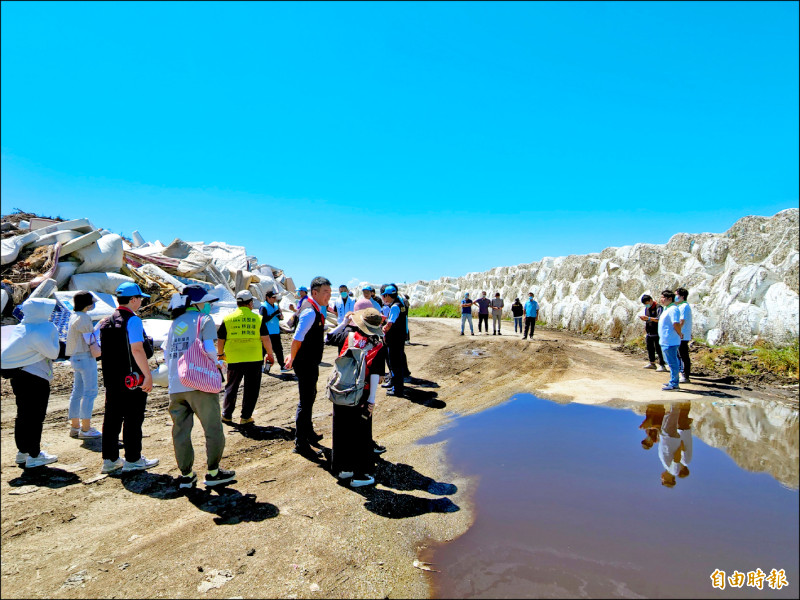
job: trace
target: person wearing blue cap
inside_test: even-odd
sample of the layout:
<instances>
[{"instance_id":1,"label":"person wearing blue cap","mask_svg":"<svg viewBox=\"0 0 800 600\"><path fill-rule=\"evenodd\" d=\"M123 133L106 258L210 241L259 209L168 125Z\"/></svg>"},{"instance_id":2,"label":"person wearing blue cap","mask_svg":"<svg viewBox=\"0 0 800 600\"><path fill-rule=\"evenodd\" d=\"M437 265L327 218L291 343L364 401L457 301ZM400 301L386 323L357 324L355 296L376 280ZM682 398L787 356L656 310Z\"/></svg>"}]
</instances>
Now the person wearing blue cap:
<instances>
[{"instance_id":1,"label":"person wearing blue cap","mask_svg":"<svg viewBox=\"0 0 800 600\"><path fill-rule=\"evenodd\" d=\"M471 334L474 336L473 320L472 315L472 310L473 302L469 295L469 292L466 292L461 303L461 335L464 335L465 326L465 322L469 323Z\"/></svg>"},{"instance_id":2,"label":"person wearing blue cap","mask_svg":"<svg viewBox=\"0 0 800 600\"><path fill-rule=\"evenodd\" d=\"M134 282L125 282L116 289L118 307L111 316L105 319L100 326L101 361L105 390L105 412L103 424L102 451L103 464L102 473L110 473L120 469L124 472L148 469L158 465L159 459L148 460L142 454L142 426L144 418L147 393L151 391L153 383L148 361L153 354L152 339L146 336L141 318L136 314L141 307L145 298L150 298ZM125 460L121 459L119 453L119 433L122 432Z\"/></svg>"},{"instance_id":3,"label":"person wearing blue cap","mask_svg":"<svg viewBox=\"0 0 800 600\"><path fill-rule=\"evenodd\" d=\"M294 305L290 304L290 309L294 311L295 314L287 321L287 325L293 329L296 328L300 313L302 309L302 305L308 296L308 287L302 286L297 289L297 293L299 298L296 308Z\"/></svg>"},{"instance_id":4,"label":"person wearing blue cap","mask_svg":"<svg viewBox=\"0 0 800 600\"><path fill-rule=\"evenodd\" d=\"M390 308L386 323L383 328L385 336L389 366L391 373L391 386L387 391L387 395L391 396L404 397L404 379L408 375L405 351L407 311L407 307L398 297L398 290L395 285L389 284L384 288L383 293L384 304Z\"/></svg>"}]
</instances>

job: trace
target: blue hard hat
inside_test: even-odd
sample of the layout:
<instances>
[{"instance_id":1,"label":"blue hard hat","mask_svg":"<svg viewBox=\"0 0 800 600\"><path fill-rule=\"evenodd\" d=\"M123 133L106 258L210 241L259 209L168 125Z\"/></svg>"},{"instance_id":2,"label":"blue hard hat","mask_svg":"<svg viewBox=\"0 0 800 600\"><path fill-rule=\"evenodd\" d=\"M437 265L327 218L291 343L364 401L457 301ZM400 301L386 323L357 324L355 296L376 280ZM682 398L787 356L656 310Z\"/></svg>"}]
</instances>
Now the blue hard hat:
<instances>
[{"instance_id":1,"label":"blue hard hat","mask_svg":"<svg viewBox=\"0 0 800 600\"><path fill-rule=\"evenodd\" d=\"M363 290L374 291L374 288L370 285L368 285L361 289Z\"/></svg>"},{"instance_id":2,"label":"blue hard hat","mask_svg":"<svg viewBox=\"0 0 800 600\"><path fill-rule=\"evenodd\" d=\"M131 282L126 282L119 285L116 290L115 293L117 297L129 297L140 296L145 298L149 298L150 296L142 291L138 284Z\"/></svg>"},{"instance_id":3,"label":"blue hard hat","mask_svg":"<svg viewBox=\"0 0 800 600\"><path fill-rule=\"evenodd\" d=\"M308 289L304 286L300 286L297 291L300 292L300 291L307 292L308 292Z\"/></svg>"},{"instance_id":4,"label":"blue hard hat","mask_svg":"<svg viewBox=\"0 0 800 600\"><path fill-rule=\"evenodd\" d=\"M386 295L396 294L397 293L397 289L396 287L392 285L387 285L389 286L386 286L383 293Z\"/></svg>"}]
</instances>

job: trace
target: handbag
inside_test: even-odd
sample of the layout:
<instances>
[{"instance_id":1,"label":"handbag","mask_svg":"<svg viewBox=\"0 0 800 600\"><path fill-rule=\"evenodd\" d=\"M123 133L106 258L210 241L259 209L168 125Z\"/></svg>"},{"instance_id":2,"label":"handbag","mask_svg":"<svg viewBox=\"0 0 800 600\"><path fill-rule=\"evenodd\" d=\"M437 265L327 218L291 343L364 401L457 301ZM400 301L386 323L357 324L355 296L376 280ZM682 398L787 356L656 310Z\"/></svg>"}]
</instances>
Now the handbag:
<instances>
[{"instance_id":1,"label":"handbag","mask_svg":"<svg viewBox=\"0 0 800 600\"><path fill-rule=\"evenodd\" d=\"M194 341L178 360L178 372L180 383L188 387L201 391L211 393L219 393L222 387L222 379L220 371L216 363L208 354L203 346L201 335L203 315L198 318L196 336Z\"/></svg>"},{"instance_id":2,"label":"handbag","mask_svg":"<svg viewBox=\"0 0 800 600\"><path fill-rule=\"evenodd\" d=\"M90 353L93 358L97 358L101 356L101 349L96 335L93 331L90 335L90 340L88 341L88 345Z\"/></svg>"}]
</instances>

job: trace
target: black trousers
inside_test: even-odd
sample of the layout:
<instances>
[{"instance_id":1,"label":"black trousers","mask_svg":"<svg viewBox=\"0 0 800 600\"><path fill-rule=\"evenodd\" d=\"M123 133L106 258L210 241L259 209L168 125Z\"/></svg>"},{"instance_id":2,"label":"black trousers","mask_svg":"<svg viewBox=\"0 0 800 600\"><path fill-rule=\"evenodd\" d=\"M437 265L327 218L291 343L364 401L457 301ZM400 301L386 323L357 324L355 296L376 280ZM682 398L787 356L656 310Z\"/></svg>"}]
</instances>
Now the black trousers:
<instances>
[{"instance_id":1,"label":"black trousers","mask_svg":"<svg viewBox=\"0 0 800 600\"><path fill-rule=\"evenodd\" d=\"M649 362L654 363L655 361L656 353L657 353L660 365L665 367L665 362L659 340L660 339L658 335L653 336L649 335L646 335L646 342Z\"/></svg>"},{"instance_id":2,"label":"black trousers","mask_svg":"<svg viewBox=\"0 0 800 600\"><path fill-rule=\"evenodd\" d=\"M530 330L530 338L533 338L537 317L529 317L525 316L525 328L523 336L524 338L528 337L528 333Z\"/></svg>"},{"instance_id":3,"label":"black trousers","mask_svg":"<svg viewBox=\"0 0 800 600\"><path fill-rule=\"evenodd\" d=\"M107 460L116 461L119 457L119 438L121 430L126 460L133 463L141 458L142 440L142 426L144 418L147 394L139 388L131 390L121 385L106 387L105 404L105 411L102 428L102 458Z\"/></svg>"},{"instance_id":4,"label":"black trousers","mask_svg":"<svg viewBox=\"0 0 800 600\"><path fill-rule=\"evenodd\" d=\"M364 405L348 406L333 405L332 453L331 472L336 475L343 471L350 471L361 475L373 473L375 464L372 437L371 416Z\"/></svg>"},{"instance_id":5,"label":"black trousers","mask_svg":"<svg viewBox=\"0 0 800 600\"><path fill-rule=\"evenodd\" d=\"M319 376L319 365L314 365L294 364L293 367L298 380L299 401L296 413L296 446L308 444L307 438L313 432L312 415L317 389L317 383Z\"/></svg>"},{"instance_id":6,"label":"black trousers","mask_svg":"<svg viewBox=\"0 0 800 600\"><path fill-rule=\"evenodd\" d=\"M485 330L488 334L488 313L486 314L479 313L478 316L478 331L481 332L481 323L485 324L484 325Z\"/></svg>"},{"instance_id":7,"label":"black trousers","mask_svg":"<svg viewBox=\"0 0 800 600\"><path fill-rule=\"evenodd\" d=\"M405 351L405 339L395 339L387 343L387 355L388 365L391 372L391 381L395 394L400 395L404 393L404 378L408 375L407 361Z\"/></svg>"},{"instance_id":8,"label":"black trousers","mask_svg":"<svg viewBox=\"0 0 800 600\"><path fill-rule=\"evenodd\" d=\"M231 419L235 408L239 387L244 379L244 385L241 418L251 418L259 395L262 376L262 361L253 361L252 362L228 363L228 374L222 412L225 418Z\"/></svg>"},{"instance_id":9,"label":"black trousers","mask_svg":"<svg viewBox=\"0 0 800 600\"><path fill-rule=\"evenodd\" d=\"M14 369L6 372L11 375L10 381L17 405L17 413L14 432L15 442L19 452L26 453L33 457L37 457L41 450L40 446L43 426L50 395L50 382L46 379L29 373L20 369Z\"/></svg>"},{"instance_id":10,"label":"black trousers","mask_svg":"<svg viewBox=\"0 0 800 600\"><path fill-rule=\"evenodd\" d=\"M684 377L689 378L691 369L691 360L689 354L689 341L681 341L678 352L680 365L680 372L683 373Z\"/></svg>"},{"instance_id":11,"label":"black trousers","mask_svg":"<svg viewBox=\"0 0 800 600\"><path fill-rule=\"evenodd\" d=\"M285 365L284 355L282 345L281 338L281 334L269 334L273 350L273 353L281 369L283 369Z\"/></svg>"}]
</instances>

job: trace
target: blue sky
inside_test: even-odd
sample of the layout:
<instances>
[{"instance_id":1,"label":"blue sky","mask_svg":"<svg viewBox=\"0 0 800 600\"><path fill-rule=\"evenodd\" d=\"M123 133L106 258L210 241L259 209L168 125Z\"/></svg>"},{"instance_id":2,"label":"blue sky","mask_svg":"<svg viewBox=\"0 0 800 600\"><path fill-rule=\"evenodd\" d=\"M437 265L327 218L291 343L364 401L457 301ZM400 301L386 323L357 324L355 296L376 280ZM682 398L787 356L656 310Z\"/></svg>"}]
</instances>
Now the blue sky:
<instances>
[{"instance_id":1,"label":"blue sky","mask_svg":"<svg viewBox=\"0 0 800 600\"><path fill-rule=\"evenodd\" d=\"M519 3L71 3L3 2L1 23L2 213L18 209L66 218L89 217L96 225L128 235L137 228L147 240L217 240L240 245L304 283L321 273L337 284L354 278L376 282L430 279L639 242L664 243L676 232L723 232L744 214L770 215L798 204L798 2Z\"/></svg>"}]
</instances>

